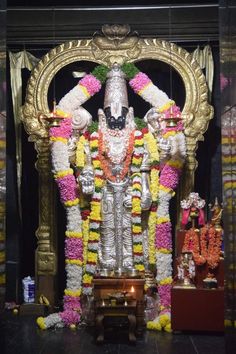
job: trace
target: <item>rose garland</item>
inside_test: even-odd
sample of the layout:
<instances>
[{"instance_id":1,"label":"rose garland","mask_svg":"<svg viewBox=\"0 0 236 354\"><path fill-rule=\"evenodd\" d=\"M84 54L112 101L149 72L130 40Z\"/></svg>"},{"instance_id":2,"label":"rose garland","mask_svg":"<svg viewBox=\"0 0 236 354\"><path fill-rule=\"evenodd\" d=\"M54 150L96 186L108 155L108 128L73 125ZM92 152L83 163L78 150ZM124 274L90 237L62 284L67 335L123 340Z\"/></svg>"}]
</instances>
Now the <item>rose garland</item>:
<instances>
[{"instance_id":1,"label":"rose garland","mask_svg":"<svg viewBox=\"0 0 236 354\"><path fill-rule=\"evenodd\" d=\"M201 237L204 241L203 240L204 247L202 244L202 252L206 255L206 259L208 264L211 269L215 269L218 265L220 260L221 247L222 241L222 231L220 230L216 230L214 226L210 225L208 229L208 236L207 233L204 229L204 226L201 230ZM207 246L207 235L208 237L208 249Z\"/></svg>"},{"instance_id":2,"label":"rose garland","mask_svg":"<svg viewBox=\"0 0 236 354\"><path fill-rule=\"evenodd\" d=\"M182 252L192 252L194 261L198 265L203 265L206 261L205 257L201 254L200 253L199 237L198 232L193 227L186 232L183 245Z\"/></svg>"}]
</instances>

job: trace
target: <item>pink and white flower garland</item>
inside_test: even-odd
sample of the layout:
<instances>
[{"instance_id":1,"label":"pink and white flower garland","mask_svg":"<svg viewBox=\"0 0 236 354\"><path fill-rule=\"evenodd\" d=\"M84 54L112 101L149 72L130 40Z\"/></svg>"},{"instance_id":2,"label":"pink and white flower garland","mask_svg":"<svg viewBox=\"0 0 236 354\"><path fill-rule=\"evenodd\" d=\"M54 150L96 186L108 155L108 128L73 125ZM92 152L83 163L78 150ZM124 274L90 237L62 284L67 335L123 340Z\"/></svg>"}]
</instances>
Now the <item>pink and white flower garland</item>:
<instances>
[{"instance_id":1,"label":"pink and white flower garland","mask_svg":"<svg viewBox=\"0 0 236 354\"><path fill-rule=\"evenodd\" d=\"M72 118L65 118L58 127L51 128L49 133L51 144L51 150L53 173L60 192L60 198L66 209L67 220L65 245L66 279L66 288L64 292L64 304L62 312L52 314L45 318L40 317L36 320L41 329L46 329L52 327L60 328L66 326L74 326L79 323L81 308L80 302L83 266L83 248L82 223L79 202L79 197L75 177L70 166L68 150L68 140L72 133ZM70 114L72 112L94 94L100 90L102 84L93 75L89 74L84 77L75 88L71 90L68 94L63 97L58 106L58 113L63 114L65 112Z\"/></svg>"},{"instance_id":2,"label":"pink and white flower garland","mask_svg":"<svg viewBox=\"0 0 236 354\"><path fill-rule=\"evenodd\" d=\"M162 112L169 108L170 106L174 105L174 101L170 100L166 93L161 90L156 86L154 85L150 79L145 73L139 72L134 77L134 78L129 81L129 83L134 92L141 96L144 100L151 104L154 107L158 108L160 112Z\"/></svg>"},{"instance_id":3,"label":"pink and white flower garland","mask_svg":"<svg viewBox=\"0 0 236 354\"><path fill-rule=\"evenodd\" d=\"M158 286L158 292L160 300L160 312L159 316L156 320L156 325L161 327L159 329L163 328L167 331L171 330L170 316L171 300L172 272L172 238L171 225L169 213L169 203L178 184L182 166L184 161L185 153L185 139L183 133L172 129L172 132L168 132L163 135L164 139L169 134L171 134L171 143L172 147L171 152L171 158L161 167L160 172L159 201L157 212L156 241L156 261L157 273L156 277Z\"/></svg>"},{"instance_id":4,"label":"pink and white flower garland","mask_svg":"<svg viewBox=\"0 0 236 354\"><path fill-rule=\"evenodd\" d=\"M53 173L60 192L60 198L66 209L67 220L65 246L66 268L66 288L64 292L64 308L62 312L52 314L45 318L38 318L37 322L41 328L60 327L75 325L80 321L80 314L81 310L80 301L83 258L83 245L81 227L81 220L78 191L73 171L70 167L67 142L72 132L71 123L71 118L66 118L61 123L60 127L50 128L50 136Z\"/></svg>"},{"instance_id":5,"label":"pink and white flower garland","mask_svg":"<svg viewBox=\"0 0 236 354\"><path fill-rule=\"evenodd\" d=\"M101 87L101 83L100 82L96 77L91 74L87 74L86 76L79 81L78 85L77 85L64 96L59 103L58 107L59 106L61 110L69 114L73 117L80 113L78 109L85 102L96 93L100 91Z\"/></svg>"},{"instance_id":6,"label":"pink and white flower garland","mask_svg":"<svg viewBox=\"0 0 236 354\"><path fill-rule=\"evenodd\" d=\"M185 139L182 132L183 128L181 120L175 128L165 128L162 132L163 138L170 138L171 142L171 157L160 169L159 192L158 198L159 202L157 212L156 239L155 241L156 251L156 261L157 273L156 278L158 286L158 292L160 300L160 315L153 321L147 323L147 328L161 330L163 327L167 332L171 330L170 316L171 298L172 274L172 240L171 225L169 213L169 203L179 182L179 178L184 159L186 154ZM146 101L156 108L157 112L162 113L164 120L169 118L171 114L180 116L180 108L176 106L174 101L170 100L166 94L155 86L146 74L139 72L129 81L131 88Z\"/></svg>"}]
</instances>

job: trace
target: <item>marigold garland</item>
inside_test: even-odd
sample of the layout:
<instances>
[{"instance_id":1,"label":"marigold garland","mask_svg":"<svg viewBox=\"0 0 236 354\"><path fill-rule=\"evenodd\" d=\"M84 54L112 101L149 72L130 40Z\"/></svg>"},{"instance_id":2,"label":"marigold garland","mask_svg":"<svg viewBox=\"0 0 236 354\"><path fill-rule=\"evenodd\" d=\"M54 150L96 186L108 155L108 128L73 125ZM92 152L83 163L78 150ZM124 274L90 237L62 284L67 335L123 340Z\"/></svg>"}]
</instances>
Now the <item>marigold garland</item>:
<instances>
[{"instance_id":1,"label":"marigold garland","mask_svg":"<svg viewBox=\"0 0 236 354\"><path fill-rule=\"evenodd\" d=\"M99 131L99 162L100 162L106 179L107 179L114 182L116 181L116 176L113 175L110 168L109 163L108 157L106 156L104 143L102 131ZM134 147L134 135L135 131L134 131L130 133L129 142L127 151L123 164L125 165L124 166L119 176L122 181L126 175L127 175L131 161L133 149ZM138 161L136 161L137 165ZM135 161L131 162L134 163L134 162Z\"/></svg>"},{"instance_id":2,"label":"marigold garland","mask_svg":"<svg viewBox=\"0 0 236 354\"><path fill-rule=\"evenodd\" d=\"M222 239L222 232L218 230L217 231L213 225L207 225L201 228L200 233L193 228L187 231L185 235L184 244L182 250L184 252L192 252L194 261L198 265L202 265L208 263L209 268L214 269L218 266L220 260L220 256Z\"/></svg>"}]
</instances>

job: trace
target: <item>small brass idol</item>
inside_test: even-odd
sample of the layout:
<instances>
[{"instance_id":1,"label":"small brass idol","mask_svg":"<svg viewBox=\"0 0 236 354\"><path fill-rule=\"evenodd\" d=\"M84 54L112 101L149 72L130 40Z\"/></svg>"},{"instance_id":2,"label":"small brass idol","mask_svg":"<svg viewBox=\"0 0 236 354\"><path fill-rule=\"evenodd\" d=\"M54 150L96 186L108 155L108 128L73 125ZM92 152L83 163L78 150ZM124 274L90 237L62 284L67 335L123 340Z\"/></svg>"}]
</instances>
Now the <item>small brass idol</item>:
<instances>
[{"instance_id":1,"label":"small brass idol","mask_svg":"<svg viewBox=\"0 0 236 354\"><path fill-rule=\"evenodd\" d=\"M177 267L178 271L178 281L174 287L177 288L196 288L196 287L193 282L193 280L195 276L195 264L193 258L192 252L182 252L180 257L179 259L179 263Z\"/></svg>"}]
</instances>

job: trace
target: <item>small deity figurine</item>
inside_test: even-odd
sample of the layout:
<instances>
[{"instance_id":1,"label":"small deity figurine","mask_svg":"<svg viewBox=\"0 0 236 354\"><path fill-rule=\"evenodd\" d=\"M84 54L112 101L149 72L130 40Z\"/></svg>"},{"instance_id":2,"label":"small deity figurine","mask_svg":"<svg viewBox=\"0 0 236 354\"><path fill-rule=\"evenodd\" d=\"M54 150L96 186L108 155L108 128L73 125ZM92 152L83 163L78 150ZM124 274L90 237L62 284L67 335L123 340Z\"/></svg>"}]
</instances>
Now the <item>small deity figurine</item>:
<instances>
[{"instance_id":1,"label":"small deity figurine","mask_svg":"<svg viewBox=\"0 0 236 354\"><path fill-rule=\"evenodd\" d=\"M193 258L193 256L191 252L183 252L178 259L177 271L177 275L178 281L175 287L188 287L192 288L196 286L193 283L196 273L195 264Z\"/></svg>"},{"instance_id":2,"label":"small deity figurine","mask_svg":"<svg viewBox=\"0 0 236 354\"><path fill-rule=\"evenodd\" d=\"M155 267L160 311L156 320L159 329L170 330L170 295L172 280L172 238L169 211L169 203L177 186L186 154L186 148L180 109L166 94L155 86L146 74L140 72L134 64L125 64L121 66L115 63L110 69L100 65L80 80L78 85L65 95L58 104L57 113L65 117L59 127L50 128L50 136L53 172L59 188L61 200L66 209L67 219L65 247L67 284L64 300L64 309L62 313L49 315L46 319L39 318L38 323L41 328L60 327L79 323L81 309L79 300L81 295L91 295L93 291L93 277L100 268L116 269L120 272L127 268L133 268L142 273L150 266ZM91 116L81 105L102 88L102 83L106 83L103 109L98 109L98 124L91 124ZM126 80L134 91L152 106L143 119L135 119L133 108L129 107Z\"/></svg>"},{"instance_id":3,"label":"small deity figurine","mask_svg":"<svg viewBox=\"0 0 236 354\"><path fill-rule=\"evenodd\" d=\"M188 197L188 198L181 201L182 214L182 218L181 225L186 226L189 220L189 218L192 222L192 229L195 229L195 221L198 217L198 225L204 225L205 223L204 209L203 209L205 205L205 200L201 199L198 193L192 192L191 192Z\"/></svg>"},{"instance_id":4,"label":"small deity figurine","mask_svg":"<svg viewBox=\"0 0 236 354\"><path fill-rule=\"evenodd\" d=\"M212 213L210 223L213 227L214 226L217 231L222 231L221 222L222 215L223 209L220 205L218 201L218 199L216 196L214 205L210 204L209 205L211 213Z\"/></svg>"}]
</instances>

